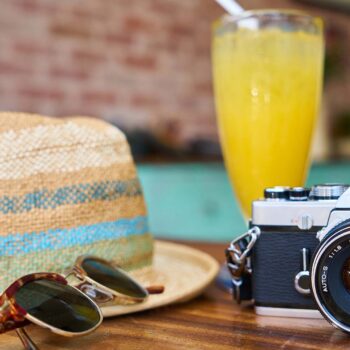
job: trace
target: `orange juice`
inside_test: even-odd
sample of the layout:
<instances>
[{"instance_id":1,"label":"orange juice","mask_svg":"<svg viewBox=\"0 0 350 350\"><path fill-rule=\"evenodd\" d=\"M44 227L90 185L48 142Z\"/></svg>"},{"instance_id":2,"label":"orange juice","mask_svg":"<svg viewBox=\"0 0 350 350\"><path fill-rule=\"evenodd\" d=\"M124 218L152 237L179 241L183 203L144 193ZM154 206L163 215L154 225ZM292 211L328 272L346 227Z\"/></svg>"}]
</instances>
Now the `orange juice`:
<instances>
[{"instance_id":1,"label":"orange juice","mask_svg":"<svg viewBox=\"0 0 350 350\"><path fill-rule=\"evenodd\" d=\"M280 185L299 186L304 184L308 168L310 143L318 111L322 85L323 57L323 40L321 34L298 31L286 31L276 28L271 28L260 30L252 30L248 28L242 28L236 31L218 34L214 37L213 51L214 82L220 137L226 166L237 197L245 214L250 215L251 201L262 196L264 187Z\"/></svg>"}]
</instances>

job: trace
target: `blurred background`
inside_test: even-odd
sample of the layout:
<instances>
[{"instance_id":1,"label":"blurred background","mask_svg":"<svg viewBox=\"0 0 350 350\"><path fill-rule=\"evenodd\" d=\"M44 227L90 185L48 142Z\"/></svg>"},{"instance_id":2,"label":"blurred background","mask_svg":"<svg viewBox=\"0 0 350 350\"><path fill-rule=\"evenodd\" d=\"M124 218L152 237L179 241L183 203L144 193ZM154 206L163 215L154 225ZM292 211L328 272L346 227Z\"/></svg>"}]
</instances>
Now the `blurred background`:
<instances>
[{"instance_id":1,"label":"blurred background","mask_svg":"<svg viewBox=\"0 0 350 350\"><path fill-rule=\"evenodd\" d=\"M157 236L184 239L227 240L244 229L245 225L237 207L222 164L215 117L210 56L212 22L224 13L214 0L62 0L0 0L0 110L35 112L55 116L86 115L102 118L116 125L126 132L136 158L149 209L151 228ZM307 1L265 0L242 0L240 4L247 9L268 8L294 8L301 9L324 18L327 44L324 95L320 120L314 143L313 154L314 164L308 182L350 181L350 125L350 0L311 0Z\"/></svg>"}]
</instances>

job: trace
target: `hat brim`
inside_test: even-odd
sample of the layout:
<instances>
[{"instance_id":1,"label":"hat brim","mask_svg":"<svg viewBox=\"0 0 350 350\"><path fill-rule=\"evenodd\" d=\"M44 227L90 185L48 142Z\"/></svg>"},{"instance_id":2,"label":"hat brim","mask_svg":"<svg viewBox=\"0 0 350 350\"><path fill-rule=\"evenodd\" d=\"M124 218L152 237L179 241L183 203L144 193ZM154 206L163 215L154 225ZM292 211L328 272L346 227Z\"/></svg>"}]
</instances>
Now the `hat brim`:
<instances>
[{"instance_id":1,"label":"hat brim","mask_svg":"<svg viewBox=\"0 0 350 350\"><path fill-rule=\"evenodd\" d=\"M132 271L131 275L140 282L143 286L160 285L164 285L165 289L162 294L150 295L146 301L140 303L125 305L121 305L113 302L101 306L102 312L105 317L109 317L138 312L174 303L187 301L201 294L204 290L215 278L219 270L219 264L214 258L207 254L198 250L184 245L160 241L155 241L154 261L151 267Z\"/></svg>"}]
</instances>

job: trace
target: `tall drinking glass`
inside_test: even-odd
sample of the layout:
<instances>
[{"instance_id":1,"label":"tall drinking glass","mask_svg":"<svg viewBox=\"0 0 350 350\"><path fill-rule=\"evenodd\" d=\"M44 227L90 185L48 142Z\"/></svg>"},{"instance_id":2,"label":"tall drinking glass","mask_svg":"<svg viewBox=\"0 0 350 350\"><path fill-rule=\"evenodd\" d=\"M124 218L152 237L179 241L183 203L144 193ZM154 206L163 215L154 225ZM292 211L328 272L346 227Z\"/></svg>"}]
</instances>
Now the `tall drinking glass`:
<instances>
[{"instance_id":1,"label":"tall drinking glass","mask_svg":"<svg viewBox=\"0 0 350 350\"><path fill-rule=\"evenodd\" d=\"M264 188L278 185L303 186L308 171L310 146L319 107L322 87L324 47L322 21L299 11L260 10L247 12L236 18L225 17L214 26L213 57L214 86L220 138L227 170L237 198L246 217L251 215L251 202L262 196Z\"/></svg>"}]
</instances>

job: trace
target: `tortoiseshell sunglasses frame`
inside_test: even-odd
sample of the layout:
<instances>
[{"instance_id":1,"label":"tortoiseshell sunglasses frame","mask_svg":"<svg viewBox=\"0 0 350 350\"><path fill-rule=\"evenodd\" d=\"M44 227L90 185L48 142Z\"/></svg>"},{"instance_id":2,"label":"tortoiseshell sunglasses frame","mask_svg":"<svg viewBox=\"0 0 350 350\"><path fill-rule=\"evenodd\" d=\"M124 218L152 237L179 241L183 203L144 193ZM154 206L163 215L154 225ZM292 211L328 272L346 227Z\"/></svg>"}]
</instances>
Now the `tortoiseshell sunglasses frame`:
<instances>
[{"instance_id":1,"label":"tortoiseshell sunglasses frame","mask_svg":"<svg viewBox=\"0 0 350 350\"><path fill-rule=\"evenodd\" d=\"M67 337L80 336L94 331L103 321L103 317L100 309L93 300L80 290L72 286L74 288L91 301L96 307L100 316L100 320L97 325L86 331L82 332L68 332L52 326L38 319L27 313L27 311L17 304L15 297L17 291L26 284L33 281L46 279L47 280L55 281L64 285L68 285L67 280L61 275L54 273L35 273L24 276L13 283L4 291L0 298L0 334L26 326L31 322L45 328L49 329L53 332Z\"/></svg>"}]
</instances>

